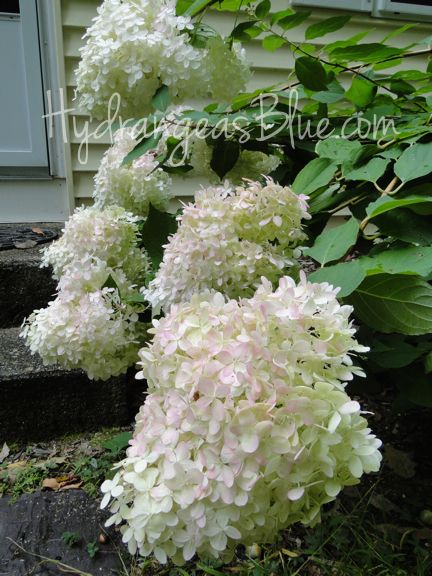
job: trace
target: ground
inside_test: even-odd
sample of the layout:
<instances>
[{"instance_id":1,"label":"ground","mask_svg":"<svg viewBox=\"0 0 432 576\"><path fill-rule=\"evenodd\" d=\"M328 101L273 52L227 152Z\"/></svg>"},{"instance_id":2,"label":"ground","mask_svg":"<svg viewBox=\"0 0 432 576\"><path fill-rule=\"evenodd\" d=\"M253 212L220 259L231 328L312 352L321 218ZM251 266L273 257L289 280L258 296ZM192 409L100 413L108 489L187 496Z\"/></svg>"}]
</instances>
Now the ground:
<instances>
[{"instance_id":1,"label":"ground","mask_svg":"<svg viewBox=\"0 0 432 576\"><path fill-rule=\"evenodd\" d=\"M8 536L24 548L25 552L9 541L6 549L0 541L0 576L17 576L28 574L49 576L64 573L65 568L58 565L60 561L76 569L75 574L138 576L218 576L226 574L260 576L429 576L432 572L432 447L432 422L430 410L416 408L403 413L394 411L391 391L363 399L364 408L375 413L369 417L371 427L384 442L384 464L379 474L366 476L359 485L345 490L340 498L324 510L322 523L313 529L294 527L286 531L271 545L246 549L239 547L235 561L229 565L193 561L181 569L159 565L151 560L141 564L128 556L114 531L105 535L103 531L103 517L97 510L98 487L113 462L121 458L128 435L128 429L106 430L96 435L64 438L54 442L25 446L9 446L10 452L0 465L0 492L4 495L0 502L0 540ZM12 519L27 517L26 534ZM40 566L36 571L19 572L15 566ZM30 555L29 551L49 557L52 563Z\"/></svg>"}]
</instances>

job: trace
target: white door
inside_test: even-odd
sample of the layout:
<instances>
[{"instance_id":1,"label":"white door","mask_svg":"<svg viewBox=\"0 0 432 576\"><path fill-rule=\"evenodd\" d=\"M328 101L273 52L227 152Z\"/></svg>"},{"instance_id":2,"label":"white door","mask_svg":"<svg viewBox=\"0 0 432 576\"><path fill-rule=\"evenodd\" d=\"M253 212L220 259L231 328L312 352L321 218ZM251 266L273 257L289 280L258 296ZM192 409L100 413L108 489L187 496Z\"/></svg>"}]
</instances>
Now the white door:
<instances>
[{"instance_id":1,"label":"white door","mask_svg":"<svg viewBox=\"0 0 432 576\"><path fill-rule=\"evenodd\" d=\"M43 91L36 0L0 0L0 177L42 177L49 174L47 142L44 114L44 98Z\"/></svg>"}]
</instances>

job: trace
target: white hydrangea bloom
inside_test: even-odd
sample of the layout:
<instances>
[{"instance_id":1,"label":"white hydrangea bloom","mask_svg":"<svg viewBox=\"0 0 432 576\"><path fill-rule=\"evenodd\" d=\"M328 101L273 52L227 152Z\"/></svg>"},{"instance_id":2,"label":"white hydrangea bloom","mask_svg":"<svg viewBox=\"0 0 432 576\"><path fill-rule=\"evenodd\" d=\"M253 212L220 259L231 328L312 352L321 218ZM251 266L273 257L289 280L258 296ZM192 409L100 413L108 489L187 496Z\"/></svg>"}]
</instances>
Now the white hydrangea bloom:
<instances>
[{"instance_id":1,"label":"white hydrangea bloom","mask_svg":"<svg viewBox=\"0 0 432 576\"><path fill-rule=\"evenodd\" d=\"M103 118L107 116L110 99L115 92L121 96L120 111L123 117L140 118L150 113L152 97L162 85L168 86L173 99L182 99L196 94L197 90L206 95L210 92L216 99L228 99L243 88L248 71L241 48L229 50L222 40L210 40L208 48L199 49L192 46L189 32L193 27L189 17L176 16L176 0L105 0L99 9L98 14L85 36L87 43L81 50L82 59L77 70L77 91L80 96L80 105L96 117ZM219 84L223 75L223 85Z\"/></svg>"},{"instance_id":2,"label":"white hydrangea bloom","mask_svg":"<svg viewBox=\"0 0 432 576\"><path fill-rule=\"evenodd\" d=\"M160 563L170 558L180 565L195 555L230 558L237 543L270 542L281 529L297 521L310 526L320 520L320 506L334 499L344 486L356 484L363 473L378 471L381 459L378 449L382 443L371 433L356 401L352 401L344 391L344 383L358 370L352 366L351 353L366 351L353 339L354 331L349 321L351 307L339 305L336 298L337 291L327 284L310 284L303 279L299 285L285 276L274 293L270 283L264 280L254 298L240 301L227 300L220 293L195 296L190 303L174 306L166 317L154 323L154 341L140 351L143 378L148 380L150 393L138 415L136 429L126 459L118 464L115 476L102 485L104 507L109 504L112 515L107 524L122 524L123 539L132 554L154 555Z\"/></svg>"},{"instance_id":3,"label":"white hydrangea bloom","mask_svg":"<svg viewBox=\"0 0 432 576\"><path fill-rule=\"evenodd\" d=\"M201 51L202 59L199 67L192 72L190 79L178 83L181 97L210 97L219 102L229 102L237 95L244 90L251 77L251 72L247 63L246 52L237 41L232 46L219 35L215 35L208 39L205 49Z\"/></svg>"},{"instance_id":4,"label":"white hydrangea bloom","mask_svg":"<svg viewBox=\"0 0 432 576\"><path fill-rule=\"evenodd\" d=\"M301 220L308 217L305 197L296 195L287 187L279 186L269 179L264 187L257 183L250 183L235 190L225 187L203 189L196 194L195 204L187 205L179 218L180 224L177 232L170 239L165 249L163 261L154 279L143 293L155 309L161 307L166 311L174 303L186 301L193 295L207 289L216 289L234 298L252 295L262 275L274 282L282 275L282 270L295 265L293 249L306 237L301 229Z\"/></svg>"},{"instance_id":5,"label":"white hydrangea bloom","mask_svg":"<svg viewBox=\"0 0 432 576\"><path fill-rule=\"evenodd\" d=\"M103 261L111 268L122 268L131 282L137 282L144 279L149 267L149 260L147 255L138 247L139 233L136 223L138 219L118 206L113 206L103 210L96 207L78 208L66 224L61 238L50 245L42 254L42 266L53 266L54 278L59 279L67 267L75 262L92 258Z\"/></svg>"},{"instance_id":6,"label":"white hydrangea bloom","mask_svg":"<svg viewBox=\"0 0 432 576\"><path fill-rule=\"evenodd\" d=\"M133 128L124 128L116 132L113 145L105 152L98 171L95 177L95 187L93 196L95 200L95 207L102 208L112 205L117 205L143 217L147 216L150 203L162 211L166 211L172 194L172 181L170 177L165 171L158 167L158 162L156 158L158 154L156 150L148 152L137 158L128 165L122 165L124 158L133 150L137 143L135 132Z\"/></svg>"},{"instance_id":7,"label":"white hydrangea bloom","mask_svg":"<svg viewBox=\"0 0 432 576\"><path fill-rule=\"evenodd\" d=\"M96 289L96 286L104 283L110 273L124 290L126 286L125 277L106 268L103 263L93 262L91 270L86 266L82 271L79 264L67 270L60 282L61 289L56 299L48 304L47 308L34 311L23 326L21 334L33 354L38 353L45 364L56 364L67 369L82 368L91 379L107 379L125 372L137 359L137 353L142 341L142 326L138 322L138 315L133 307L123 304L117 289L109 288Z\"/></svg>"}]
</instances>

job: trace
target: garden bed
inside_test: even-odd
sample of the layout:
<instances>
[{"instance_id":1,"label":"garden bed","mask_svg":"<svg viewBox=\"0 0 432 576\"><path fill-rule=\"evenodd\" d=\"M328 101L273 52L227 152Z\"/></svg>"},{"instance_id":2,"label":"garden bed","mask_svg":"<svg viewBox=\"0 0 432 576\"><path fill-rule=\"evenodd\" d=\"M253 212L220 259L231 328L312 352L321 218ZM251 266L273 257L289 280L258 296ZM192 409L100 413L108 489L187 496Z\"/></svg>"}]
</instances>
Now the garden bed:
<instances>
[{"instance_id":1,"label":"garden bed","mask_svg":"<svg viewBox=\"0 0 432 576\"><path fill-rule=\"evenodd\" d=\"M427 576L432 569L432 494L430 490L432 479L432 447L429 440L432 434L432 423L429 410L416 408L402 414L393 409L389 391L370 397L362 402L364 408L374 413L370 418L370 424L384 443L384 463L379 474L369 476L357 486L345 489L339 499L324 509L322 523L310 530L297 526L285 531L273 545L246 549L240 546L235 561L229 565L219 563L191 562L181 569L159 565L155 560L145 561L141 569L135 560L131 560L121 545L117 552L123 550L129 573L134 576L142 575L179 576L234 574L260 576L282 575L297 576L377 576ZM115 461L120 460L129 429L115 429L92 435L64 438L56 441L25 446L11 446L11 454L1 463L0 492L11 497L10 515L14 513L15 501L29 492L39 491L44 481L63 478L64 488L73 485L87 492L90 498L89 511L83 518L83 534L88 523L101 522L95 507L91 502L99 498L99 485ZM82 553L88 543L82 536L76 550L74 567L97 575L100 560L106 558L106 553L95 557L90 565L87 555ZM57 497L68 507L68 490L62 489L56 494L52 494L49 499ZM49 555L51 548L42 540L38 546L39 554ZM70 562L74 557L67 553L69 548L65 542L59 542ZM80 533L74 524L73 530L65 526L64 531ZM8 515L7 508L3 505L2 514ZM9 551L15 557L17 549ZM18 555L26 557L21 550Z\"/></svg>"}]
</instances>

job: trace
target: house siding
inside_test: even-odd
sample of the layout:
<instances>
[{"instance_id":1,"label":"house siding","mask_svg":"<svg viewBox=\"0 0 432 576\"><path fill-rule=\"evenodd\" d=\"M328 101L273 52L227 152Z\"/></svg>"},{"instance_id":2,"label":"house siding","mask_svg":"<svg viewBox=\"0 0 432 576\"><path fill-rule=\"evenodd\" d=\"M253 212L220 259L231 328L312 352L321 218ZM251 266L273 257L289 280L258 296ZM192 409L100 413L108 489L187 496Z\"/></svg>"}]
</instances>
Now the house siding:
<instances>
[{"instance_id":1,"label":"house siding","mask_svg":"<svg viewBox=\"0 0 432 576\"><path fill-rule=\"evenodd\" d=\"M61 0L61 16L65 72L67 108L75 110L69 114L69 131L71 167L71 176L76 205L91 202L94 175L97 170L103 154L110 142L109 133L100 138L91 137L88 142L88 150L82 144L82 134L88 130L90 134L98 127L96 122L89 123L89 117L75 108L77 103L73 101L76 82L74 73L79 61L79 48L83 43L82 36L94 17L100 0ZM258 40L246 47L248 58L252 65L253 75L248 88L252 90L264 86L286 81L293 65L293 56L289 49L281 49L272 54L262 49ZM351 21L343 28L343 37L348 37L366 29L371 29L366 42L380 41L388 34L401 26L403 22L392 20L374 19L367 15L353 12ZM416 24L413 28L391 41L396 46L403 46L421 39L431 34L432 26L427 24ZM290 31L290 37L295 43L304 40L304 30L310 23L345 11L321 9L312 9L313 13L307 23ZM212 13L208 18L208 22L223 33L229 33L233 24L232 14ZM189 196L195 185L192 179L180 180L175 183L177 196ZM424 61L419 58L411 58L401 66L411 68L424 67ZM336 32L314 42L317 44L331 42L341 38L340 32ZM286 0L273 0L274 10L282 10L289 4Z\"/></svg>"}]
</instances>

